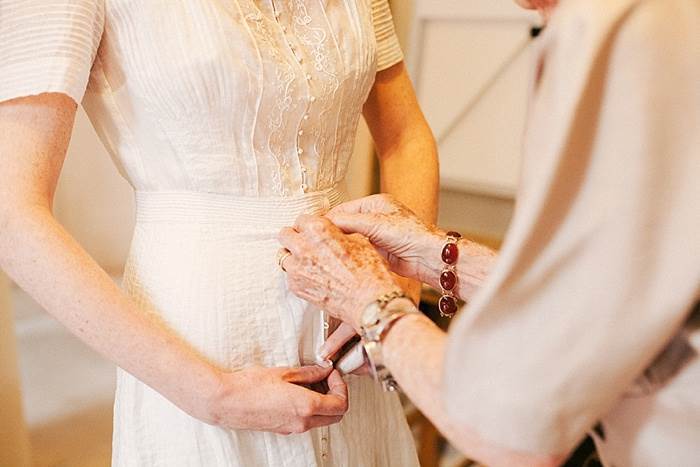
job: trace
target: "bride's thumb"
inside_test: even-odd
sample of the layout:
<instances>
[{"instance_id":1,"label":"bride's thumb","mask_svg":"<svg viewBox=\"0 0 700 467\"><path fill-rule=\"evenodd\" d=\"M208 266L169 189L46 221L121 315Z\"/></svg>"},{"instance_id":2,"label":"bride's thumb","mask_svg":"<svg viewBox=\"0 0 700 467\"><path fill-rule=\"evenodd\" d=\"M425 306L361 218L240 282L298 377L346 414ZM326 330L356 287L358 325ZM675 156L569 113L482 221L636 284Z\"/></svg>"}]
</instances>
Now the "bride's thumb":
<instances>
[{"instance_id":1,"label":"bride's thumb","mask_svg":"<svg viewBox=\"0 0 700 467\"><path fill-rule=\"evenodd\" d=\"M285 373L285 380L288 382L298 384L310 384L325 380L333 370L333 364L329 361L325 361L316 365L312 365L291 369Z\"/></svg>"}]
</instances>

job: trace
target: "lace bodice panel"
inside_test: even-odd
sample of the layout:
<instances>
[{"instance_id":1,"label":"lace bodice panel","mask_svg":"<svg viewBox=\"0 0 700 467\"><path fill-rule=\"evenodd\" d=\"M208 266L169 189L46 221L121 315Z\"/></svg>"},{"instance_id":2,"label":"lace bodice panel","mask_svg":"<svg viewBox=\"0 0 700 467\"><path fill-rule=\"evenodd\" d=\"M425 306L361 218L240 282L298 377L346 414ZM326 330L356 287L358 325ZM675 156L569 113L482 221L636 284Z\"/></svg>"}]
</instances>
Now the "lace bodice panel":
<instances>
[{"instance_id":1,"label":"lace bodice panel","mask_svg":"<svg viewBox=\"0 0 700 467\"><path fill-rule=\"evenodd\" d=\"M393 32L386 0L343 0L328 2L301 0L176 1L130 0L106 0L104 7L104 26L83 103L93 124L123 173L138 190L186 190L238 194L244 196L285 196L327 188L344 178L362 106L372 85L378 65L383 68L401 59ZM94 28L95 19L88 11L79 10ZM377 36L383 40L378 51Z\"/></svg>"}]
</instances>

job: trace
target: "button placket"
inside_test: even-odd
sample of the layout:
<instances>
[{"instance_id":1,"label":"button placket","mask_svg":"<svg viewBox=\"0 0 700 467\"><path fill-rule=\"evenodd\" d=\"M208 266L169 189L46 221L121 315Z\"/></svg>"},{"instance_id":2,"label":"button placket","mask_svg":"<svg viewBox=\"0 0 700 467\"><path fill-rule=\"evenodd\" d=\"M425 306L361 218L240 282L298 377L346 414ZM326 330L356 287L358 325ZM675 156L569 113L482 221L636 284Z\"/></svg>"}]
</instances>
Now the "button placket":
<instances>
[{"instance_id":1,"label":"button placket","mask_svg":"<svg viewBox=\"0 0 700 467\"><path fill-rule=\"evenodd\" d=\"M302 178L301 188L303 192L308 192L308 171L303 161L302 157L304 153L303 146L303 137L305 134L303 124L309 120L310 104L316 101L316 97L311 94L312 90L311 81L311 75L307 73L305 76L307 80L307 86L309 90L309 95L305 113L304 114L297 135L297 145ZM300 66L302 65L302 61L300 58L299 61Z\"/></svg>"},{"instance_id":2,"label":"button placket","mask_svg":"<svg viewBox=\"0 0 700 467\"><path fill-rule=\"evenodd\" d=\"M330 429L328 426L324 426L319 429L321 460L321 466L326 467L329 457L330 449ZM330 318L328 313L325 310L321 312L321 316L323 331L323 342L327 341L330 333ZM326 203L330 204L328 199L325 195L321 201L322 205L323 213L327 212Z\"/></svg>"},{"instance_id":3,"label":"button placket","mask_svg":"<svg viewBox=\"0 0 700 467\"><path fill-rule=\"evenodd\" d=\"M275 20L284 34L285 40L295 59L301 68L307 83L307 87L309 91L306 108L301 120L297 135L296 142L298 163L299 161L301 179L300 183L300 187L303 192L307 192L309 188L308 171L303 160L304 148L304 141L303 136L305 135L304 124L309 121L310 106L318 99L312 93L312 84L313 76L304 69L304 65L305 61L300 51L290 36L289 29L286 24L282 21L282 13L278 6L276 1L271 1Z\"/></svg>"},{"instance_id":4,"label":"button placket","mask_svg":"<svg viewBox=\"0 0 700 467\"><path fill-rule=\"evenodd\" d=\"M288 46L298 64L304 74L309 92L305 110L298 128L296 140L296 150L300 167L301 181L300 187L302 191L306 193L309 189L308 178L308 170L303 161L304 148L303 139L306 133L303 125L309 121L310 107L317 99L313 94L312 81L313 77L308 71L304 69L305 63L302 53L296 45L290 36L289 29L282 21L282 13L276 4L281 0L272 0L272 6L275 20L283 33ZM320 446L322 465L325 466L330 456L329 452L330 446L330 429L322 426L319 430ZM328 337L328 319L324 311L324 342ZM326 196L322 201L323 212L326 212L330 206L330 202Z\"/></svg>"},{"instance_id":5,"label":"button placket","mask_svg":"<svg viewBox=\"0 0 700 467\"><path fill-rule=\"evenodd\" d=\"M329 456L329 447L330 449L329 443L330 431L329 427L325 426L320 429L321 443L321 457L324 466L328 460Z\"/></svg>"}]
</instances>

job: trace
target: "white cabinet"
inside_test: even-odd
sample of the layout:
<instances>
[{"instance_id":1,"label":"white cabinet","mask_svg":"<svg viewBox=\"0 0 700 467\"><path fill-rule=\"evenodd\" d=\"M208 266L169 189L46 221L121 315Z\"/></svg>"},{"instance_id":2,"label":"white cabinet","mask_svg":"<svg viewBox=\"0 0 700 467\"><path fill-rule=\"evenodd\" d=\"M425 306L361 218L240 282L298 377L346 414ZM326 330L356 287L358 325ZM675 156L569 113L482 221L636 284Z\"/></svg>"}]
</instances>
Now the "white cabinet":
<instances>
[{"instance_id":1,"label":"white cabinet","mask_svg":"<svg viewBox=\"0 0 700 467\"><path fill-rule=\"evenodd\" d=\"M512 0L413 0L413 17L407 55L407 60L420 102L438 141L441 160L441 180L443 189L499 197L513 198L518 183L521 147L530 78L532 28L539 25L539 17L516 6Z\"/></svg>"}]
</instances>

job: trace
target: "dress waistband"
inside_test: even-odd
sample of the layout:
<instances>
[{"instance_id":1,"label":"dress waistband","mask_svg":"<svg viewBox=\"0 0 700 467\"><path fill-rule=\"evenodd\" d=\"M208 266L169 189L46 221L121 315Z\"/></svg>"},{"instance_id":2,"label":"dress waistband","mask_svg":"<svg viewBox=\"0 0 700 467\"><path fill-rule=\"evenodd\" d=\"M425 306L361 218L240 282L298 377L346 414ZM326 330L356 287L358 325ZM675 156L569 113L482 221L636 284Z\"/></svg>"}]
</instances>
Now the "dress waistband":
<instances>
[{"instance_id":1,"label":"dress waistband","mask_svg":"<svg viewBox=\"0 0 700 467\"><path fill-rule=\"evenodd\" d=\"M164 223L233 224L251 227L258 226L281 227L293 224L299 214L323 214L346 199L345 184L339 183L328 189L289 197L265 197L261 198L212 193L185 191L136 191L136 223L166 222Z\"/></svg>"}]
</instances>

